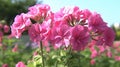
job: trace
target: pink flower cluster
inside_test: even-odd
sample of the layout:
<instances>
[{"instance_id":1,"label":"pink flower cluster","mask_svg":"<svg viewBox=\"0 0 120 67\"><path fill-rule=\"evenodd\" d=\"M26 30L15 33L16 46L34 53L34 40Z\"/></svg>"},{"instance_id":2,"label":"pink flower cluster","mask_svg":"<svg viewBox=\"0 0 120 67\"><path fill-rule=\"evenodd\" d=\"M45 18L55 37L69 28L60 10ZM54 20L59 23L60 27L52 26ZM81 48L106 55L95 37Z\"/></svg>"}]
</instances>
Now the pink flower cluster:
<instances>
[{"instance_id":1,"label":"pink flower cluster","mask_svg":"<svg viewBox=\"0 0 120 67\"><path fill-rule=\"evenodd\" d=\"M90 62L92 65L95 64L96 60L97 62L96 58L101 58L101 56L103 56L114 59L116 61L120 61L120 53L119 55L120 49L120 41L114 41L113 45L112 46L112 47L107 46L95 45L95 41L91 41L93 42L89 43L89 47L91 54L91 58L90 56L91 60Z\"/></svg>"},{"instance_id":2,"label":"pink flower cluster","mask_svg":"<svg viewBox=\"0 0 120 67\"><path fill-rule=\"evenodd\" d=\"M21 14L16 16L14 22L11 27L12 35L18 38L21 36L23 32L27 30L31 40L35 42L43 41L51 43L54 48L66 47L71 46L72 49L78 51L84 50L88 45L88 43L92 42L93 40L95 41L94 44L104 46L112 46L113 40L114 42L115 35L114 31L109 27L108 28L106 21L105 23L99 13L94 12L90 12L88 9L82 10L78 7L77 6L73 7L65 7L61 9L60 10L60 11L54 13L50 10L50 6L48 5L42 4L38 4L28 8L30 9L27 13L21 13ZM47 47L49 46L48 44Z\"/></svg>"},{"instance_id":3,"label":"pink flower cluster","mask_svg":"<svg viewBox=\"0 0 120 67\"><path fill-rule=\"evenodd\" d=\"M2 43L3 36L5 33L9 33L10 29L11 28L7 25L5 24L1 24L0 22L0 43Z\"/></svg>"}]
</instances>

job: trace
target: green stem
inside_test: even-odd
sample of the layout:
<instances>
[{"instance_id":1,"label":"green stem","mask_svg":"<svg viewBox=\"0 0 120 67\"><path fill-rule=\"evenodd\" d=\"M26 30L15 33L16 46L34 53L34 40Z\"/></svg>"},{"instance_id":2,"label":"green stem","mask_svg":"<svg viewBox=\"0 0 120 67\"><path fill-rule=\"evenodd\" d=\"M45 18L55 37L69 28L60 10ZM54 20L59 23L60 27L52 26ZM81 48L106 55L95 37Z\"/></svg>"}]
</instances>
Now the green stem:
<instances>
[{"instance_id":1,"label":"green stem","mask_svg":"<svg viewBox=\"0 0 120 67\"><path fill-rule=\"evenodd\" d=\"M5 56L4 55L5 51L4 53L4 47L6 46L2 45L1 51L2 57L3 60Z\"/></svg>"},{"instance_id":2,"label":"green stem","mask_svg":"<svg viewBox=\"0 0 120 67\"><path fill-rule=\"evenodd\" d=\"M40 48L41 52L42 60L43 67L45 67L43 54L43 50L42 41L40 43Z\"/></svg>"},{"instance_id":3,"label":"green stem","mask_svg":"<svg viewBox=\"0 0 120 67\"><path fill-rule=\"evenodd\" d=\"M57 67L58 62L56 60L55 67Z\"/></svg>"},{"instance_id":4,"label":"green stem","mask_svg":"<svg viewBox=\"0 0 120 67\"><path fill-rule=\"evenodd\" d=\"M72 55L72 48L70 44L69 49L69 50L67 54L69 57L67 59L67 64L66 62L67 67L71 66L70 65L69 66L70 62L71 59L70 59Z\"/></svg>"}]
</instances>

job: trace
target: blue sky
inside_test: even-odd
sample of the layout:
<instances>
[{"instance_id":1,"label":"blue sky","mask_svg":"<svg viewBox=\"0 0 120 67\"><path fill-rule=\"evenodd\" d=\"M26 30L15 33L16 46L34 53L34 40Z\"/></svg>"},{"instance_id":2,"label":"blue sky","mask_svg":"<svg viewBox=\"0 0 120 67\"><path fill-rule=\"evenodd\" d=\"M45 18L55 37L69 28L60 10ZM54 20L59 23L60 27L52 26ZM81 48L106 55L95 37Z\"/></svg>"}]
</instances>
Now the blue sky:
<instances>
[{"instance_id":1,"label":"blue sky","mask_svg":"<svg viewBox=\"0 0 120 67\"><path fill-rule=\"evenodd\" d=\"M97 12L97 13L101 14L102 17L104 21L108 23L108 25L111 25L115 23L120 23L120 0L43 0L43 4L46 4L50 5L51 8L54 12L59 10L61 8L65 6L79 6L81 10L82 9L88 9L93 12Z\"/></svg>"}]
</instances>

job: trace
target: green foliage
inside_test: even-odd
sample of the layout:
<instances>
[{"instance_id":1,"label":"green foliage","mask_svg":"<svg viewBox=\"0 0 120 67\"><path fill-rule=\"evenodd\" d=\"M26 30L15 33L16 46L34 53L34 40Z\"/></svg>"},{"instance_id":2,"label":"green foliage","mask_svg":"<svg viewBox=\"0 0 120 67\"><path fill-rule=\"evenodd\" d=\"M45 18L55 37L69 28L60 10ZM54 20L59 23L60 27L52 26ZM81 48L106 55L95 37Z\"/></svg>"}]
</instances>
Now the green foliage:
<instances>
[{"instance_id":1,"label":"green foliage","mask_svg":"<svg viewBox=\"0 0 120 67\"><path fill-rule=\"evenodd\" d=\"M91 54L89 50L90 49L83 50L85 51L77 52L73 52L75 51L70 52L69 50L60 49L56 50L52 49L51 50L50 52L47 52L44 50L45 67L119 67L120 64L119 61L115 61L114 58L110 58L104 55L104 54L101 56L96 57L94 60L95 60L95 64L94 65L90 64L90 59L91 61L90 54ZM37 55L33 57L32 61L29 62L27 66L28 67L32 67L30 66L35 67L42 67L42 59L41 55ZM37 49L39 52L40 54L40 50Z\"/></svg>"},{"instance_id":2,"label":"green foliage","mask_svg":"<svg viewBox=\"0 0 120 67\"><path fill-rule=\"evenodd\" d=\"M115 61L114 58L110 58L106 56L103 53L102 55L95 58L94 61L95 59L95 64L93 65L90 64L91 59L90 56L91 53L90 53L89 49L86 49L83 51L78 52L69 50L65 50L62 48L56 50L51 47L49 52L46 51L44 47L44 50L43 48L44 54L43 54L45 62L45 67L119 67L120 65L119 61ZM18 47L19 47L19 51L17 52L12 52L12 49L16 42L20 42L16 39L8 39L6 36L3 40L3 45L6 46L6 50L3 50L0 45L0 60L3 60L1 61L0 62L0 67L1 65L6 63L7 64L11 67L15 67L16 64L20 61L24 62L25 63L27 67L42 67L42 60L40 48L32 49L31 48L27 49L26 50L25 44L21 43ZM39 54L34 56L33 56L33 51L35 51ZM113 53L114 53L114 49L111 49Z\"/></svg>"},{"instance_id":3,"label":"green foliage","mask_svg":"<svg viewBox=\"0 0 120 67\"><path fill-rule=\"evenodd\" d=\"M20 61L26 62L30 59L32 55L32 50L34 49L30 49L26 50L25 45L19 44L18 45L18 51L17 52L13 52L12 49L15 45L16 41L17 42L19 41L15 39L9 39L6 37L3 38L3 43L1 47L0 45L0 66L3 64L9 64L7 65L11 67L15 67L15 65ZM4 48L6 49L3 49Z\"/></svg>"},{"instance_id":4,"label":"green foliage","mask_svg":"<svg viewBox=\"0 0 120 67\"><path fill-rule=\"evenodd\" d=\"M120 30L117 30L116 33L116 40L120 40Z\"/></svg>"},{"instance_id":5,"label":"green foliage","mask_svg":"<svg viewBox=\"0 0 120 67\"><path fill-rule=\"evenodd\" d=\"M116 34L116 36L115 40L120 40L120 28L115 28L113 24L111 27L115 32Z\"/></svg>"},{"instance_id":6,"label":"green foliage","mask_svg":"<svg viewBox=\"0 0 120 67\"><path fill-rule=\"evenodd\" d=\"M28 7L35 4L37 2L34 0L29 0L31 1L27 0L0 0L0 20L4 20L8 23L6 24L10 24L10 22L12 22L14 18L17 14L19 14L23 12L26 12Z\"/></svg>"}]
</instances>

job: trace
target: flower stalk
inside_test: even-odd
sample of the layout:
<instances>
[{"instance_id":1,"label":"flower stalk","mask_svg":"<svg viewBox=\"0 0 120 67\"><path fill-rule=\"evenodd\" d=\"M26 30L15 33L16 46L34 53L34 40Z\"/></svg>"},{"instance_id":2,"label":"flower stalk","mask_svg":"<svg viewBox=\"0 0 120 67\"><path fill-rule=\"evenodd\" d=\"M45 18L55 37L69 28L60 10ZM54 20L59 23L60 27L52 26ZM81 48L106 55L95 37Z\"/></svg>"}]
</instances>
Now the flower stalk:
<instances>
[{"instance_id":1,"label":"flower stalk","mask_svg":"<svg viewBox=\"0 0 120 67\"><path fill-rule=\"evenodd\" d=\"M43 50L42 41L40 41L40 47L42 60L42 66L45 67L44 58L43 53L44 55Z\"/></svg>"}]
</instances>

